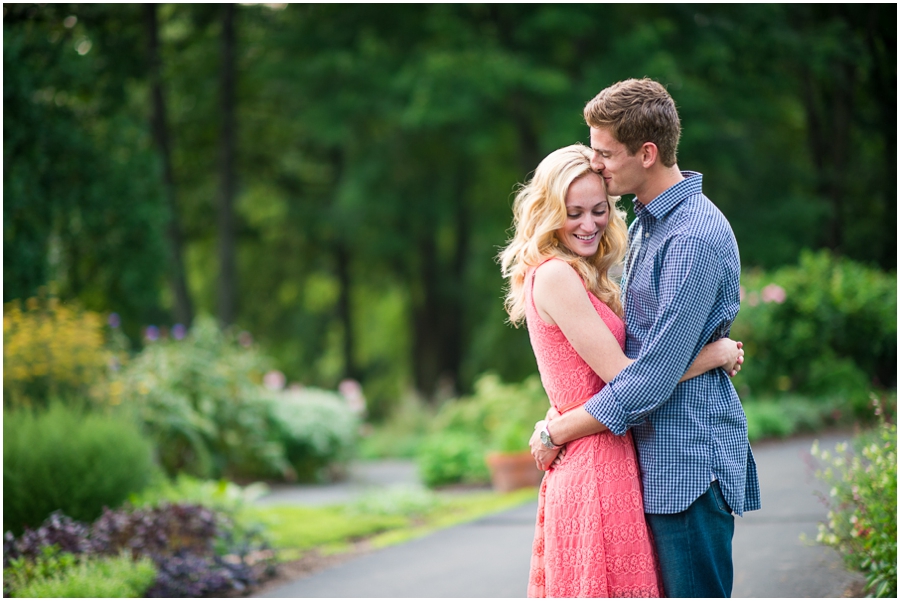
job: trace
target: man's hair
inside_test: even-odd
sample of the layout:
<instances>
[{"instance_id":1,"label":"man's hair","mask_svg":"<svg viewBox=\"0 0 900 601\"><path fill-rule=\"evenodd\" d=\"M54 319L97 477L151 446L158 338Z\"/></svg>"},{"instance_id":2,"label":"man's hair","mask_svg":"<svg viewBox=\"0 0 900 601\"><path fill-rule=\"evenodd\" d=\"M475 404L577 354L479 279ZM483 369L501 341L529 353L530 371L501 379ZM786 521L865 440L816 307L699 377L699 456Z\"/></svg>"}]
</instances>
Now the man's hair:
<instances>
[{"instance_id":1,"label":"man's hair","mask_svg":"<svg viewBox=\"0 0 900 601\"><path fill-rule=\"evenodd\" d=\"M680 122L674 101L662 85L648 78L621 81L605 89L587 103L584 109L584 119L590 127L608 129L616 140L625 145L631 155L635 154L645 142L652 142L658 147L660 161L668 168L676 163L677 148L680 135Z\"/></svg>"}]
</instances>

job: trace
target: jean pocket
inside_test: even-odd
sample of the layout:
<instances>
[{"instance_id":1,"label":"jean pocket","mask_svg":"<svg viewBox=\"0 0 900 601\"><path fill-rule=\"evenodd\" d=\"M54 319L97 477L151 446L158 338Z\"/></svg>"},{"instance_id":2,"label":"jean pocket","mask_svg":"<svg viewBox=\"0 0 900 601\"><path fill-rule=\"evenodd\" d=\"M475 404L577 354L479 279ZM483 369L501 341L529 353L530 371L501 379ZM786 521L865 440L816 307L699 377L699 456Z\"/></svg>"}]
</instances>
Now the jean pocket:
<instances>
[{"instance_id":1,"label":"jean pocket","mask_svg":"<svg viewBox=\"0 0 900 601\"><path fill-rule=\"evenodd\" d=\"M710 490L718 508L722 511L730 515L733 513L731 508L726 501L722 492L719 481L715 480L710 485Z\"/></svg>"}]
</instances>

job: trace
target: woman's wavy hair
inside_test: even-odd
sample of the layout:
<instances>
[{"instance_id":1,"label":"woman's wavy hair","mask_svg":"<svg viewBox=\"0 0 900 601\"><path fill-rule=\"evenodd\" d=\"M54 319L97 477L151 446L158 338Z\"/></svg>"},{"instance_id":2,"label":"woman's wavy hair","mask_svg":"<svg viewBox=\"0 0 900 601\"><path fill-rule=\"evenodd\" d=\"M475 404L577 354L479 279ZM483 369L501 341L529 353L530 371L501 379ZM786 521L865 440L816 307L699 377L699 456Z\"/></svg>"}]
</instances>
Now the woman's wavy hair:
<instances>
[{"instance_id":1,"label":"woman's wavy hair","mask_svg":"<svg viewBox=\"0 0 900 601\"><path fill-rule=\"evenodd\" d=\"M538 265L548 258L559 258L571 265L583 279L587 288L621 317L623 314L619 286L608 274L610 268L622 261L627 245L627 229L624 212L618 206L619 197L608 197L610 217L596 253L590 257L581 257L560 243L557 233L568 219L565 202L567 191L574 181L592 172L590 165L591 150L582 144L575 144L553 151L539 164L530 180L519 187L513 205L513 237L498 256L503 277L509 280L505 300L505 307L511 323L518 327L525 317L525 276L528 269Z\"/></svg>"}]
</instances>

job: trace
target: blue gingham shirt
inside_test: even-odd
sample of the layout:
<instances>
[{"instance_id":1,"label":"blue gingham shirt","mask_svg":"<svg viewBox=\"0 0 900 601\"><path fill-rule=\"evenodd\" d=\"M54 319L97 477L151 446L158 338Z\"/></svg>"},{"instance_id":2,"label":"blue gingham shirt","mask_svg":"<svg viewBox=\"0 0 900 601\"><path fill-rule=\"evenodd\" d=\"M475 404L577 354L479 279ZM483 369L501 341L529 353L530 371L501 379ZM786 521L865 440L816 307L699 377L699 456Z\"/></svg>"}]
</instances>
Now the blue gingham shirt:
<instances>
[{"instance_id":1,"label":"blue gingham shirt","mask_svg":"<svg viewBox=\"0 0 900 601\"><path fill-rule=\"evenodd\" d=\"M623 279L624 305L627 331L626 354L635 360L585 404L586 410L618 436L632 429L641 468L646 514L669 514L683 511L717 479L728 504L737 515L760 508L760 494L755 461L748 442L746 418L731 380L723 369L714 369L683 383L678 382L705 344L727 335L739 308L740 263L736 241L728 221L702 192L702 174L684 171L684 178L645 206L634 200L636 218L629 229L629 248Z\"/></svg>"}]
</instances>

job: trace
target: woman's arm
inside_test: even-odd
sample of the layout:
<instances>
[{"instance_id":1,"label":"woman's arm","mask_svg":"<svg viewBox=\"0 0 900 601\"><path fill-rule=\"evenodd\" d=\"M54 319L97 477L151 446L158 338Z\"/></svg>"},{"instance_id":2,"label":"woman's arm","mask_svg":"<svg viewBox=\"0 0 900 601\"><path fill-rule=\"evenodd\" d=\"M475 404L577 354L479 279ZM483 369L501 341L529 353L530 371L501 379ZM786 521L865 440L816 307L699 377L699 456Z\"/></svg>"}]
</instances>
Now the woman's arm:
<instances>
[{"instance_id":1,"label":"woman's arm","mask_svg":"<svg viewBox=\"0 0 900 601\"><path fill-rule=\"evenodd\" d=\"M625 355L615 338L592 304L580 278L574 268L562 261L549 261L540 267L535 274L533 294L535 305L541 318L546 322L558 326L579 355L605 382L609 382L623 369L634 361ZM688 380L712 369L721 367L726 368L732 376L738 372L743 361L742 343L723 338L704 347L680 381Z\"/></svg>"},{"instance_id":2,"label":"woman's arm","mask_svg":"<svg viewBox=\"0 0 900 601\"><path fill-rule=\"evenodd\" d=\"M533 298L540 317L550 325L557 325L578 354L604 381L609 382L623 369L632 362L623 352L617 341L592 304L577 272L564 261L553 260L545 263L536 272L534 278Z\"/></svg>"}]
</instances>

